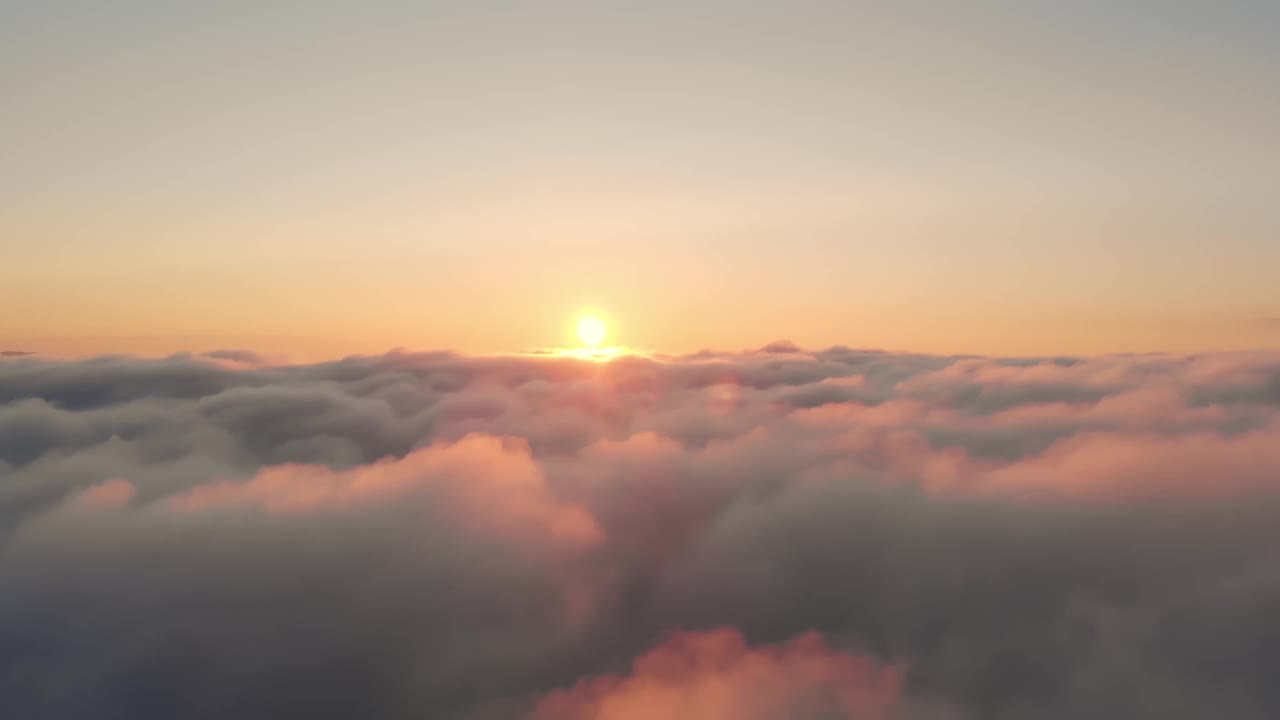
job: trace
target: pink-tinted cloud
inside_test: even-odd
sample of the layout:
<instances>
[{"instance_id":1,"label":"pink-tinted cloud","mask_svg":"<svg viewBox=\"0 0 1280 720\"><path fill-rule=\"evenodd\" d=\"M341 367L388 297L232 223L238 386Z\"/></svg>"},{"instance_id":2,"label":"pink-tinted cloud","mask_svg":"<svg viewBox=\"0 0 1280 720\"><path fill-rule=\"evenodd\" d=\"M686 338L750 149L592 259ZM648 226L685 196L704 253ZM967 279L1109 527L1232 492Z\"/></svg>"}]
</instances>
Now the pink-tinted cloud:
<instances>
[{"instance_id":1,"label":"pink-tinted cloud","mask_svg":"<svg viewBox=\"0 0 1280 720\"><path fill-rule=\"evenodd\" d=\"M208 511L222 507L255 507L273 513L295 513L341 509L367 504L424 503L475 527L477 532L503 535L536 532L586 546L601 541L601 530L584 508L560 502L549 490L540 467L531 457L527 443L523 439L472 435L459 441L423 448L397 459L389 458L344 472L320 466L292 464L267 467L246 482L224 482L202 485L168 500L167 506L186 512Z\"/></svg>"},{"instance_id":2,"label":"pink-tinted cloud","mask_svg":"<svg viewBox=\"0 0 1280 720\"><path fill-rule=\"evenodd\" d=\"M1058 442L1040 455L993 469L982 477L983 486L1013 493L1062 492L1107 498L1134 496L1153 498L1180 498L1229 497L1256 492L1280 492L1280 424L1274 424L1226 437L1211 433L1184 434L1174 438L1152 433L1083 433Z\"/></svg>"},{"instance_id":3,"label":"pink-tinted cloud","mask_svg":"<svg viewBox=\"0 0 1280 720\"><path fill-rule=\"evenodd\" d=\"M135 494L135 487L126 480L118 479L112 479L90 487L69 499L69 505L73 510L82 511L91 511L116 509L127 505Z\"/></svg>"},{"instance_id":4,"label":"pink-tinted cloud","mask_svg":"<svg viewBox=\"0 0 1280 720\"><path fill-rule=\"evenodd\" d=\"M539 703L534 720L645 720L662 717L672 720L766 720L776 718L824 717L869 720L884 718L898 697L901 678L896 668L879 666L875 661L829 650L815 632L801 635L784 644L749 647L741 635L731 628L699 633L677 633L635 661L628 675L583 679L570 689L553 693Z\"/></svg>"}]
</instances>

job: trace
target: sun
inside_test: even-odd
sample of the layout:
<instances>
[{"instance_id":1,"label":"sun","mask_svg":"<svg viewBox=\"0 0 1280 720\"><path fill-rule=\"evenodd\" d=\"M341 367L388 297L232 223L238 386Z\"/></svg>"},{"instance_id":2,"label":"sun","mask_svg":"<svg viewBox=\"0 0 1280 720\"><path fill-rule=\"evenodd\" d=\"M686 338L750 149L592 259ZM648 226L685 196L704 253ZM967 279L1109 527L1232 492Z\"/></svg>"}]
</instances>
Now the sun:
<instances>
[{"instance_id":1,"label":"sun","mask_svg":"<svg viewBox=\"0 0 1280 720\"><path fill-rule=\"evenodd\" d=\"M606 328L603 322L597 318L592 316L582 317L577 326L577 335L584 345L591 347L598 347L604 341L606 334Z\"/></svg>"}]
</instances>

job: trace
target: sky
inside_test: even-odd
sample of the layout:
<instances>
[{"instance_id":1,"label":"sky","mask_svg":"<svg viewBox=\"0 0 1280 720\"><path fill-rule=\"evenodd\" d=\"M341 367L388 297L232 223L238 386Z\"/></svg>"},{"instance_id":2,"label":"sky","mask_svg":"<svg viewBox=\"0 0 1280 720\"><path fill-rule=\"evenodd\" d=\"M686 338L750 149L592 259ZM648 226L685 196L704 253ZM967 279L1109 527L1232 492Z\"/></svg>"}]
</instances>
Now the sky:
<instances>
[{"instance_id":1,"label":"sky","mask_svg":"<svg viewBox=\"0 0 1280 720\"><path fill-rule=\"evenodd\" d=\"M0 350L70 354L155 353L235 347L312 359L406 347L492 353L572 343L572 326L584 312L601 315L618 344L670 352L757 347L783 337L808 348L842 345L941 353L1028 354L1230 350L1280 346L1280 27L1280 6L1272 2L669 2L248 2L0 0L0 237Z\"/></svg>"}]
</instances>

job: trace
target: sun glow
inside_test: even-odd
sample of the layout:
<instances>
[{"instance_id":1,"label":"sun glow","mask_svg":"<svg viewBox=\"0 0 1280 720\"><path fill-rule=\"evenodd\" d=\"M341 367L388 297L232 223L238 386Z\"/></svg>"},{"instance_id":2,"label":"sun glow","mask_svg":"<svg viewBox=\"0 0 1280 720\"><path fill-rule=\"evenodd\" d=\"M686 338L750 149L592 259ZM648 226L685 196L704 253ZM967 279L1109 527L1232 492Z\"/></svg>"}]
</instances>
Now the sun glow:
<instances>
[{"instance_id":1,"label":"sun glow","mask_svg":"<svg viewBox=\"0 0 1280 720\"><path fill-rule=\"evenodd\" d=\"M597 318L592 316L582 317L577 326L577 333L578 337L583 344L588 347L599 347L605 338L606 334L606 328L603 322Z\"/></svg>"}]
</instances>

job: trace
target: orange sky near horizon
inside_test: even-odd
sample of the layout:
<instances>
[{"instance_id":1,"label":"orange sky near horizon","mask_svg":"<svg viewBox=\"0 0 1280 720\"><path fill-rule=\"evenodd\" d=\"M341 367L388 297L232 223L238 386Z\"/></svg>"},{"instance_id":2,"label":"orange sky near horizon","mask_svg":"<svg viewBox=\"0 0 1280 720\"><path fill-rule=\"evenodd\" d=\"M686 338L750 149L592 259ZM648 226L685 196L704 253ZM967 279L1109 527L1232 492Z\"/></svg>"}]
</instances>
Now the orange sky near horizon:
<instances>
[{"instance_id":1,"label":"orange sky near horizon","mask_svg":"<svg viewBox=\"0 0 1280 720\"><path fill-rule=\"evenodd\" d=\"M1234 13L1177 3L1161 5L1161 22L1113 3L1011 4L753 3L579 3L350 4L277 0L243 4L71 1L0 9L0 91L16 99L0 121L0 349L78 355L242 348L304 359L379 352L395 347L487 353L574 344L573 325L584 312L608 318L612 342L669 353L751 348L784 338L806 347L841 345L942 353L1038 355L1280 348L1280 207L1273 198L1280 179L1280 52L1266 28L1280 26L1280 4Z\"/></svg>"},{"instance_id":2,"label":"orange sky near horizon","mask_svg":"<svg viewBox=\"0 0 1280 720\"><path fill-rule=\"evenodd\" d=\"M877 321L872 313L851 314L847 331L842 333L836 317L813 318L812 324L789 323L790 331L769 335L727 313L720 332L706 328L709 313L681 326L679 316L634 318L597 310L601 305L592 305L590 312L607 319L610 336L606 343L646 352L684 354L709 349L733 351L758 348L772 341L787 339L808 350L837 346L933 353L1025 356L1048 355L1093 355L1130 352L1166 352L1183 353L1280 348L1280 322L1233 323L1234 318L1205 316L1196 320L1152 314L1118 318L1114 312L1099 311L1092 322L1077 309L1057 317L1013 316L998 318L965 317L965 310L928 317L906 325L900 313ZM317 322L311 335L304 331L183 333L41 336L5 335L0 350L28 351L58 357L121 354L155 356L226 349L243 349L291 361L314 361L402 349L408 351L452 350L468 354L494 354L579 345L573 326L585 312L567 305L561 317L529 314L511 326L500 325L500 319L469 315L475 327L413 322L412 313L399 314L399 322L335 324L327 336Z\"/></svg>"}]
</instances>

